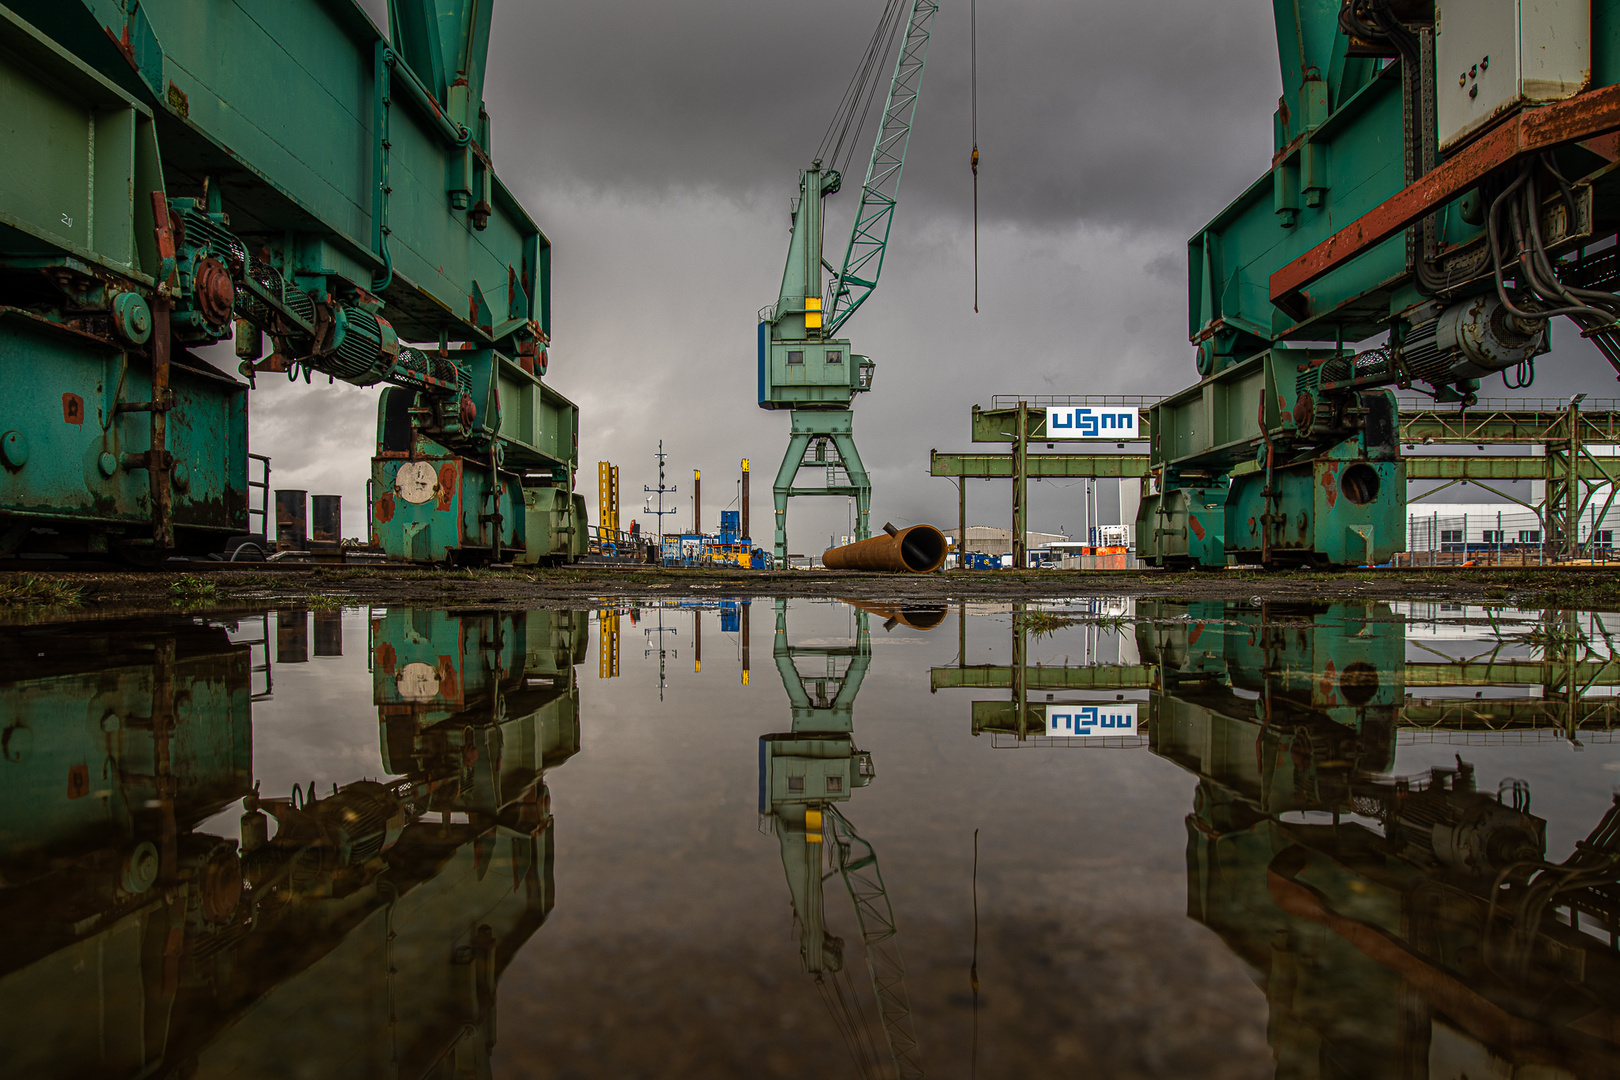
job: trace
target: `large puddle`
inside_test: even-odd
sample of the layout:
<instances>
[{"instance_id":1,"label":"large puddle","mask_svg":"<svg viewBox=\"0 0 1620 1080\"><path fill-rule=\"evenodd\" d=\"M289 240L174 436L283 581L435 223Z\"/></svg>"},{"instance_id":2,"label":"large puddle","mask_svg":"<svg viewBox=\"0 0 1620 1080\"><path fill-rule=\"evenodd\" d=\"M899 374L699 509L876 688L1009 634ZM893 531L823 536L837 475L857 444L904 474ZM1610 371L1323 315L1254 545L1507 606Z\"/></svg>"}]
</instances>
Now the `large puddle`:
<instances>
[{"instance_id":1,"label":"large puddle","mask_svg":"<svg viewBox=\"0 0 1620 1080\"><path fill-rule=\"evenodd\" d=\"M1620 821L1616 808L1620 616L1441 605L1200 603L1102 599L900 610L835 603L713 601L573 612L408 609L289 610L229 623L197 615L0 629L0 1075L24 1077L1355 1077L1548 1080L1620 1074Z\"/></svg>"}]
</instances>

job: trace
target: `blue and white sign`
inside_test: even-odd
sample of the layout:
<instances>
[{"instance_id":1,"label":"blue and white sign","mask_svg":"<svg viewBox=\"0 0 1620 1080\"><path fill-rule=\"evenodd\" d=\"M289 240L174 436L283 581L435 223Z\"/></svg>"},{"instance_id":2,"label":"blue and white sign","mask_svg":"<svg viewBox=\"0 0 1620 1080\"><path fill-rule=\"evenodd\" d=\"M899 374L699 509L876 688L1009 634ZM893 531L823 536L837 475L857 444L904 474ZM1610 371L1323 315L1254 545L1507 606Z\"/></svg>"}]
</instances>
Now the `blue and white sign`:
<instances>
[{"instance_id":1,"label":"blue and white sign","mask_svg":"<svg viewBox=\"0 0 1620 1080\"><path fill-rule=\"evenodd\" d=\"M1047 735L1054 737L1138 735L1138 704L1121 702L1101 704L1046 704Z\"/></svg>"},{"instance_id":2,"label":"blue and white sign","mask_svg":"<svg viewBox=\"0 0 1620 1080\"><path fill-rule=\"evenodd\" d=\"M1131 440L1139 438L1139 410L1132 406L1047 407L1046 439L1051 441L1092 439Z\"/></svg>"}]
</instances>

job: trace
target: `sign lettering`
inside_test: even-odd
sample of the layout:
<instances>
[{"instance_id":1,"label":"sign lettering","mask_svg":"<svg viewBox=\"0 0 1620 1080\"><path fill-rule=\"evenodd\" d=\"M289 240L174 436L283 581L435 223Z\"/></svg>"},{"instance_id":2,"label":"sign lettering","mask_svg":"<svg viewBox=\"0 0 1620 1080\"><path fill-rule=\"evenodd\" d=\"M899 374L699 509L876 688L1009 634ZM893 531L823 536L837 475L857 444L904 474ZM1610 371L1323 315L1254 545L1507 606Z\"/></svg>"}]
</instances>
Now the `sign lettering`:
<instances>
[{"instance_id":1,"label":"sign lettering","mask_svg":"<svg viewBox=\"0 0 1620 1080\"><path fill-rule=\"evenodd\" d=\"M1093 439L1132 440L1139 438L1139 411L1133 407L1073 407L1047 407L1046 429L1048 441Z\"/></svg>"},{"instance_id":2,"label":"sign lettering","mask_svg":"<svg viewBox=\"0 0 1620 1080\"><path fill-rule=\"evenodd\" d=\"M1046 705L1047 735L1054 737L1137 735L1139 703L1122 703L1102 704L1050 704Z\"/></svg>"}]
</instances>

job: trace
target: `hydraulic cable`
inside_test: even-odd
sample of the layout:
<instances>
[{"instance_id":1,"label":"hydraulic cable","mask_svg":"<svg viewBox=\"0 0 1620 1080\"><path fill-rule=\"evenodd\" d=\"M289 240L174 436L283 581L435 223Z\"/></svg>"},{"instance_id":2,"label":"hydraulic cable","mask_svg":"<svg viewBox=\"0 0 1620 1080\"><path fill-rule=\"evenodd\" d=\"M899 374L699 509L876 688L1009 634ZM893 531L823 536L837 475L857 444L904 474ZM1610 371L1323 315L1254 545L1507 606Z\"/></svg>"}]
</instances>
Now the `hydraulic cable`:
<instances>
[{"instance_id":1,"label":"hydraulic cable","mask_svg":"<svg viewBox=\"0 0 1620 1080\"><path fill-rule=\"evenodd\" d=\"M1573 191L1549 154L1520 164L1517 176L1492 199L1485 219L1496 292L1507 314L1525 321L1543 321L1559 315L1571 317L1611 364L1620 372L1620 322L1615 314L1620 308L1620 295L1564 283L1549 252L1541 225L1542 200L1538 172L1544 171L1554 180L1573 229L1576 207ZM1533 362L1520 371L1517 389L1528 385L1534 374ZM1510 291L1506 278L1509 265L1514 270L1515 288ZM1512 244L1512 254L1505 248L1508 241Z\"/></svg>"},{"instance_id":2,"label":"hydraulic cable","mask_svg":"<svg viewBox=\"0 0 1620 1080\"><path fill-rule=\"evenodd\" d=\"M1506 313L1526 323L1542 323L1558 315L1571 317L1611 364L1620 372L1620 296L1564 283L1548 250L1541 228L1541 189L1536 174L1543 169L1556 185L1567 212L1570 232L1574 231L1577 206L1573 189L1550 153L1522 163L1517 176L1491 199L1486 224L1495 288ZM1395 51L1403 67L1408 183L1436 168L1438 152L1434 129L1432 32L1416 33L1399 21L1388 0L1345 0L1338 15L1342 31L1361 40L1387 43ZM1443 295L1451 285L1434 263L1438 229L1434 214L1409 229L1409 249L1416 286L1425 296ZM1535 375L1533 356L1519 365L1515 388L1529 387ZM1508 266L1513 267L1514 287L1510 292L1506 279Z\"/></svg>"}]
</instances>

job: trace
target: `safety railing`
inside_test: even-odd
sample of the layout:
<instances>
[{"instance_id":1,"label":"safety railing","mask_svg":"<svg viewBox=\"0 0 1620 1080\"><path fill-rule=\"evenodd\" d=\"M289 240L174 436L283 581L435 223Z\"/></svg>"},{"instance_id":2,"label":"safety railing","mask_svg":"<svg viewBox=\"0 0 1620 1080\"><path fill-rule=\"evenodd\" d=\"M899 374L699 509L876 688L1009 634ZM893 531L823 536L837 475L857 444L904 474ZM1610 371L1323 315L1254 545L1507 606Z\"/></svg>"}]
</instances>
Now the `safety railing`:
<instances>
[{"instance_id":1,"label":"safety railing","mask_svg":"<svg viewBox=\"0 0 1620 1080\"><path fill-rule=\"evenodd\" d=\"M1467 411L1473 413L1498 411L1513 412L1562 412L1571 405L1570 398L1490 397L1478 399ZM1459 411L1458 403L1439 403L1428 397L1410 396L1398 396L1398 405L1402 412ZM1606 411L1620 411L1620 398L1584 398L1578 403L1581 412Z\"/></svg>"},{"instance_id":2,"label":"safety railing","mask_svg":"<svg viewBox=\"0 0 1620 1080\"><path fill-rule=\"evenodd\" d=\"M656 561L656 537L637 532L609 529L591 525L587 529L587 556L598 561L641 563Z\"/></svg>"},{"instance_id":3,"label":"safety railing","mask_svg":"<svg viewBox=\"0 0 1620 1080\"><path fill-rule=\"evenodd\" d=\"M1151 407L1164 399L1164 395L1132 395L1077 394L1073 395L993 395L991 408L995 410L1017 408L1020 402L1032 408L1080 406L1135 406L1139 408Z\"/></svg>"}]
</instances>

